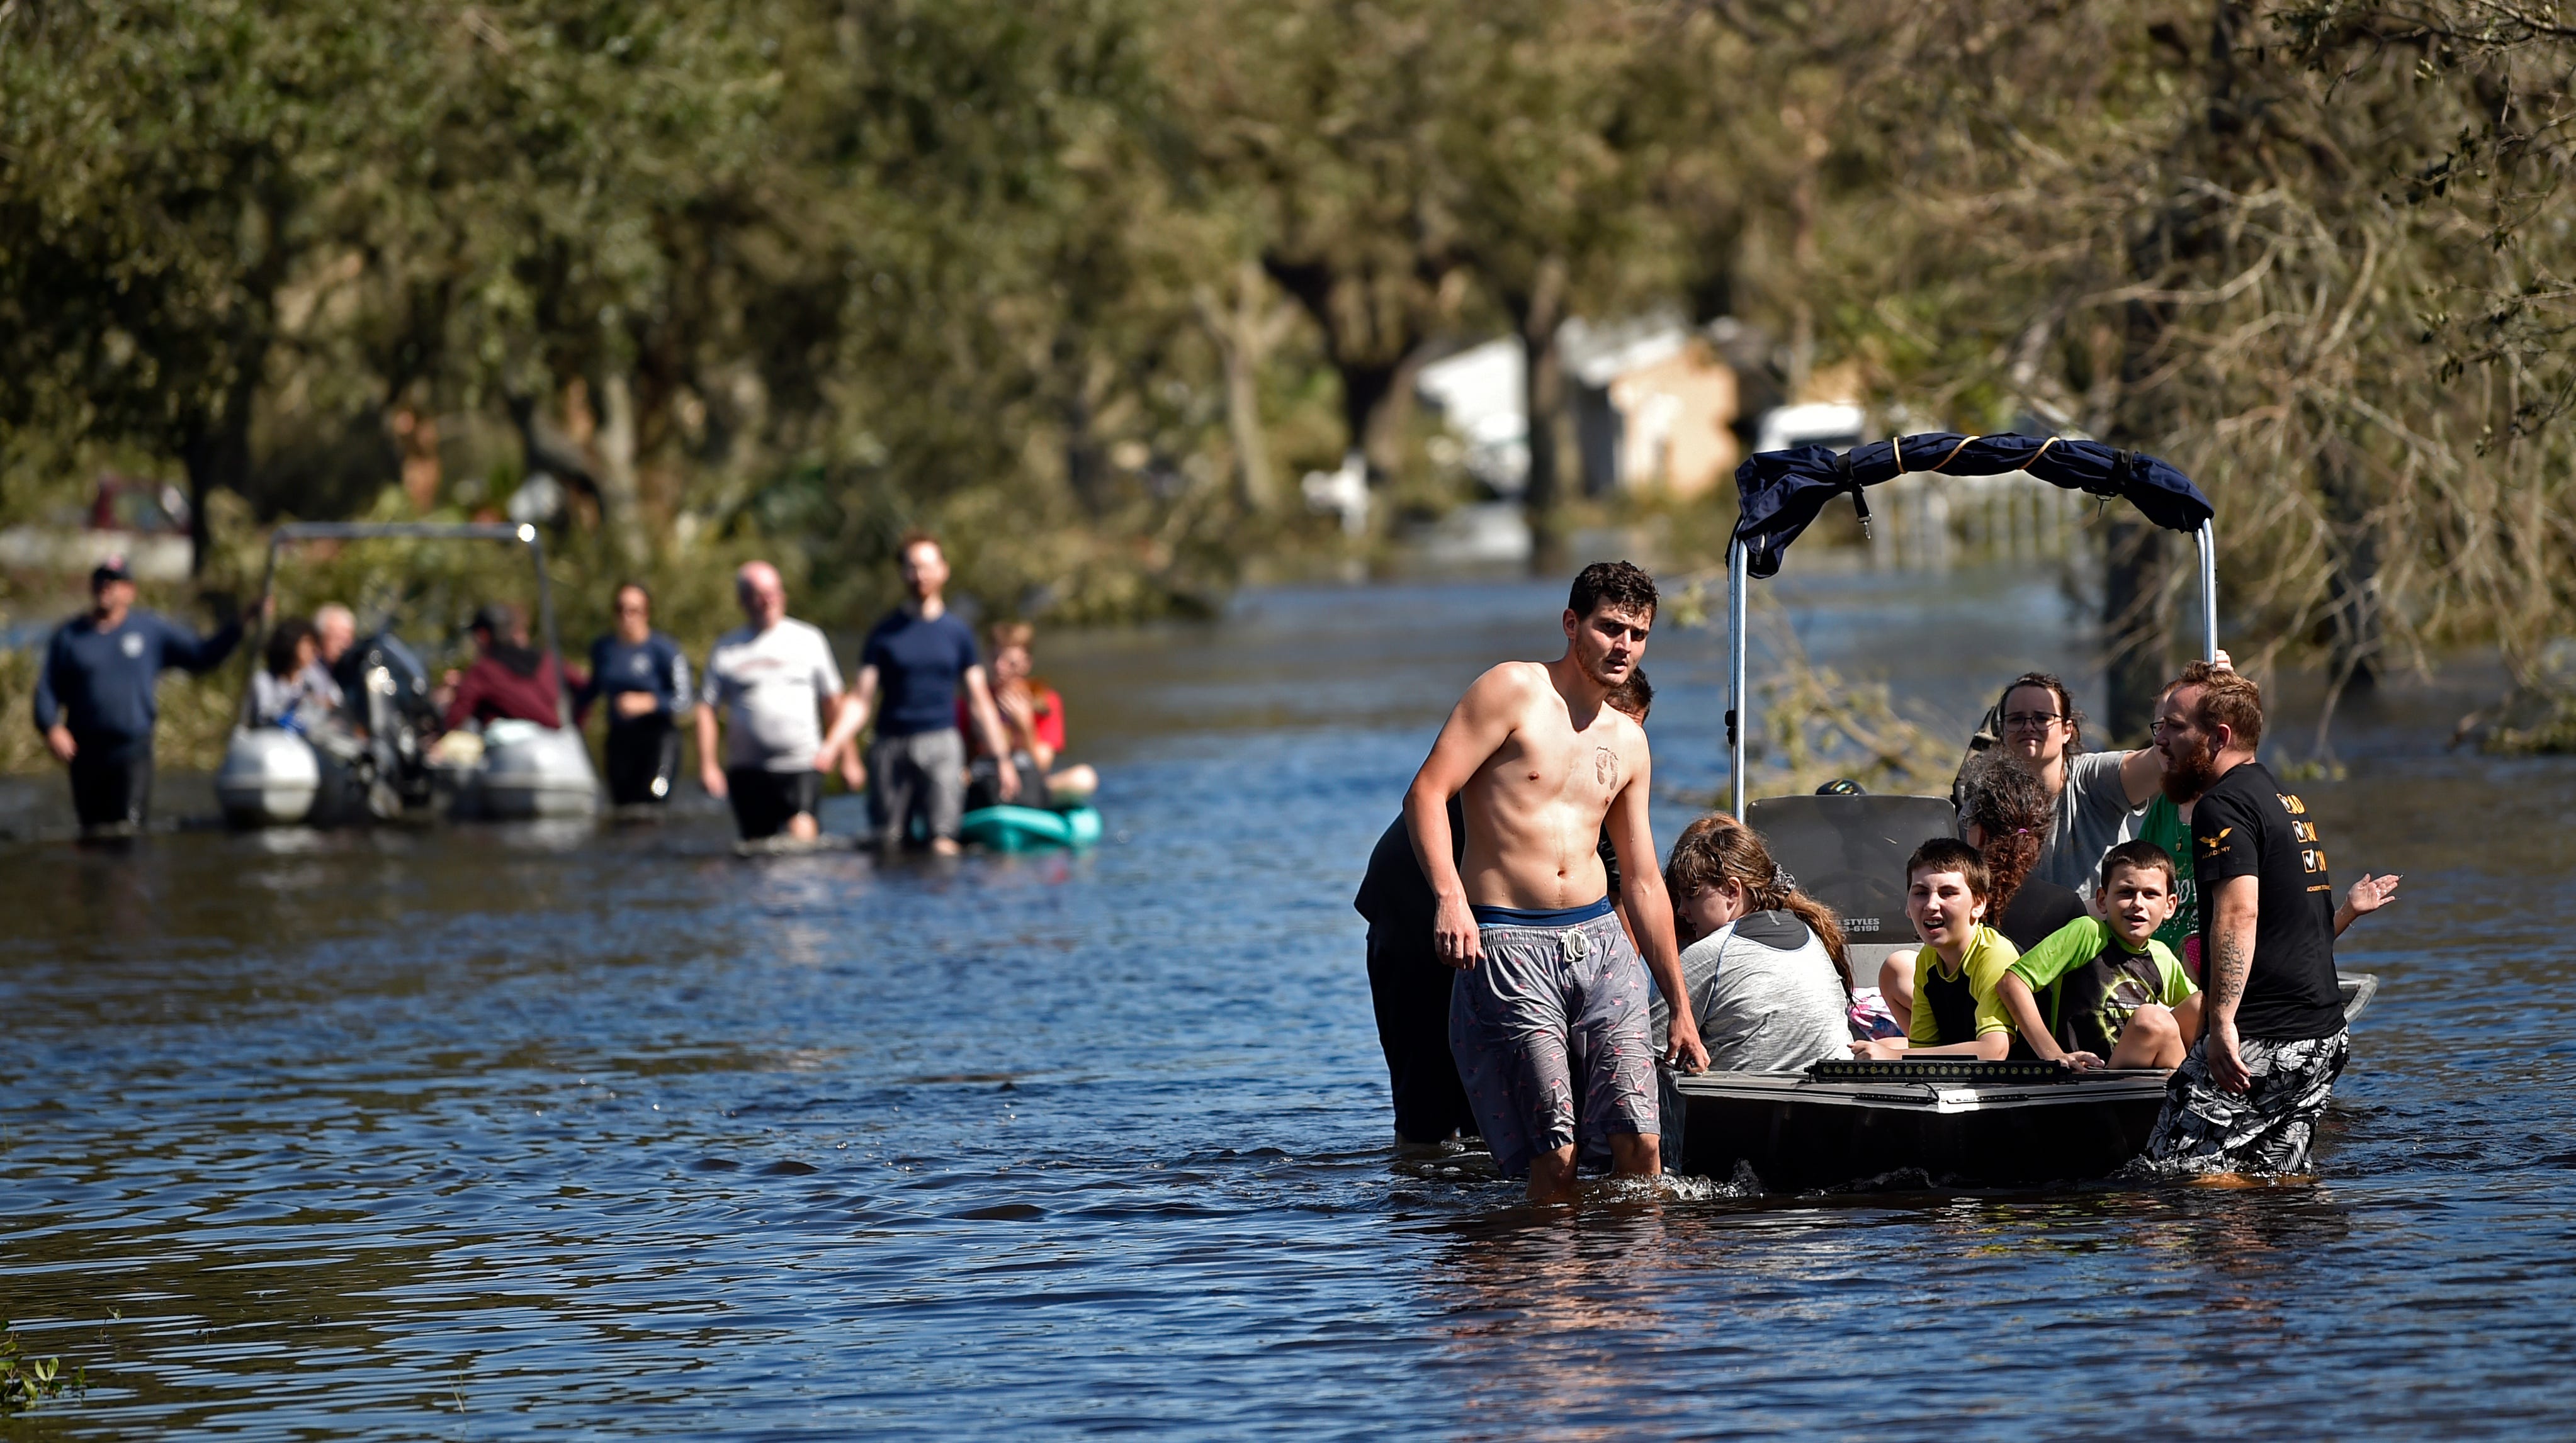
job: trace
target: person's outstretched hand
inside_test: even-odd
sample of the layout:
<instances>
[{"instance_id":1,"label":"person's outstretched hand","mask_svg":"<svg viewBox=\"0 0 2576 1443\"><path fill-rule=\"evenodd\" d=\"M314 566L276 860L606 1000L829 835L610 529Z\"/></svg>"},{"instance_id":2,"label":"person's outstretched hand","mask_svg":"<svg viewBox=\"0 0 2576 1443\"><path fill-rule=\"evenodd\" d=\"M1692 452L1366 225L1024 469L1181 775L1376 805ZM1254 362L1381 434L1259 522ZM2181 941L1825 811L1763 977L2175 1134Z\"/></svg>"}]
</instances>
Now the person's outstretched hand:
<instances>
[{"instance_id":1,"label":"person's outstretched hand","mask_svg":"<svg viewBox=\"0 0 2576 1443\"><path fill-rule=\"evenodd\" d=\"M45 738L49 750L58 761L69 763L75 756L79 748L67 725L59 722L45 732Z\"/></svg>"},{"instance_id":2,"label":"person's outstretched hand","mask_svg":"<svg viewBox=\"0 0 2576 1443\"><path fill-rule=\"evenodd\" d=\"M711 765L701 767L701 780L703 788L712 798L723 799L728 796L728 787L726 778L722 769Z\"/></svg>"},{"instance_id":3,"label":"person's outstretched hand","mask_svg":"<svg viewBox=\"0 0 2576 1443\"><path fill-rule=\"evenodd\" d=\"M2357 916L2366 916L2394 899L2402 877L2396 874L2374 877L2367 873L2348 890L2346 901Z\"/></svg>"}]
</instances>

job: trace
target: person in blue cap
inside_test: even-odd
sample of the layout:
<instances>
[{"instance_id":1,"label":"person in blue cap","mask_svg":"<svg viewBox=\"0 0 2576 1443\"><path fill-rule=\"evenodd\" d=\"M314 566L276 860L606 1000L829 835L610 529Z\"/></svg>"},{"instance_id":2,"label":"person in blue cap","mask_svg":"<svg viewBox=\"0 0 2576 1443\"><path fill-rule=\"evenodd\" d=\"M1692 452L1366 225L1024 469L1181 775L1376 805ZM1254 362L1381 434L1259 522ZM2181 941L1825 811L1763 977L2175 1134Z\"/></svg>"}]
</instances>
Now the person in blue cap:
<instances>
[{"instance_id":1,"label":"person in blue cap","mask_svg":"<svg viewBox=\"0 0 2576 1443\"><path fill-rule=\"evenodd\" d=\"M243 630L237 618L205 637L161 615L133 607L137 587L123 557L113 557L96 568L91 575L92 609L64 623L50 639L34 697L34 721L54 756L67 766L75 810L85 835L138 830L146 819L153 775L153 733L157 718L156 684L162 670L173 666L199 674L220 664L238 644Z\"/></svg>"}]
</instances>

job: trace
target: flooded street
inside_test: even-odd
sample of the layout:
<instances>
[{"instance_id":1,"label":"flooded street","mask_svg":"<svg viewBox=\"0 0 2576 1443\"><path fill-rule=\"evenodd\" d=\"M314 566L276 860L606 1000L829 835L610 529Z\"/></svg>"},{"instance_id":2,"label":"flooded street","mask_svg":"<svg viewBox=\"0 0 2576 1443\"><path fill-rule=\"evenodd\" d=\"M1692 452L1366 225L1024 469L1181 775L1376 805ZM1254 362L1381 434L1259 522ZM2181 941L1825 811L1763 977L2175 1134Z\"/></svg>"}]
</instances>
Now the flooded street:
<instances>
[{"instance_id":1,"label":"flooded street","mask_svg":"<svg viewBox=\"0 0 2576 1443\"><path fill-rule=\"evenodd\" d=\"M2402 899L2346 936L2341 963L2383 978L2328 1121L2316 1183L2249 1193L2110 1185L2056 1194L1636 1199L1537 1214L1474 1165L1396 1161L1351 892L1448 702L1490 661L1554 654L1562 586L1462 585L1255 592L1222 624L1054 638L1038 666L1066 695L1076 757L1101 765L1110 839L1093 854L886 865L849 853L746 863L704 800L663 827L152 835L126 856L25 837L0 844L0 1305L29 1350L87 1366L92 1387L11 1425L32 1437L954 1436L960 1431L1272 1437L1620 1435L2060 1437L2217 1425L2258 1437L2528 1436L2576 1409L2559 1357L2576 1311L2576 998L2563 985L2576 888L2576 762L2443 753L2451 710L2353 711L2339 734L2348 779L2305 784L2342 887L2366 870L2404 872ZM1790 575L1776 589L1812 656L1966 722L2009 674L2079 656L2053 583ZM1654 639L1659 839L1723 779L1721 626ZM27 827L61 802L56 778L10 781L0 813ZM209 811L202 782L171 784L164 812Z\"/></svg>"}]
</instances>

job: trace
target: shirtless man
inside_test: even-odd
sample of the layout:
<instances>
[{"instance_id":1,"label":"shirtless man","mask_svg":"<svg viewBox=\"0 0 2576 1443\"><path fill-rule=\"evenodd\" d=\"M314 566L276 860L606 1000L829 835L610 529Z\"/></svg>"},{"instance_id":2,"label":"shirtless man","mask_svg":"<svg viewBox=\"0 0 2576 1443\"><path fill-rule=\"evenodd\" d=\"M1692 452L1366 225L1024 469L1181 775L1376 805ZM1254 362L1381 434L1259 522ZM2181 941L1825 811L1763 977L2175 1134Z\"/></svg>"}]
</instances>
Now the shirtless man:
<instances>
[{"instance_id":1,"label":"shirtless man","mask_svg":"<svg viewBox=\"0 0 2576 1443\"><path fill-rule=\"evenodd\" d=\"M1668 1058L1695 1072L1707 1065L1682 978L1648 816L1651 760L1642 727L1606 702L1641 659L1658 601L1651 576L1623 561L1593 564L1575 580L1562 621L1568 649L1554 663L1507 662L1480 676L1457 704L1405 797L1406 831L1436 900L1434 943L1441 960L1464 973L1451 995L1451 1046L1484 1136L1503 1175L1526 1176L1532 1201L1558 1201L1573 1193L1579 1141L1605 1140L1615 1172L1642 1175L1660 1173L1657 1085L1650 1063L1648 969L1672 1010ZM1638 922L1645 963L1615 914L1596 840L1606 822L1619 863L1625 909ZM1454 857L1446 804L1454 794L1462 804L1466 838L1463 861Z\"/></svg>"}]
</instances>

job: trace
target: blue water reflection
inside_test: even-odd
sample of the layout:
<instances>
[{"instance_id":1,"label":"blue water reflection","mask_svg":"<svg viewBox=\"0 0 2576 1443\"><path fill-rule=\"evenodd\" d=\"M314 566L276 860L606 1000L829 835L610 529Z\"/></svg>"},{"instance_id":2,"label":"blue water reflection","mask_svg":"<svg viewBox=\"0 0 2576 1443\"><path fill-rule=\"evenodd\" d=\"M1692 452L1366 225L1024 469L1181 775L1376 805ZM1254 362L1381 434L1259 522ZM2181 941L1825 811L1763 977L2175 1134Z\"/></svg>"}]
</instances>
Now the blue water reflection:
<instances>
[{"instance_id":1,"label":"blue water reflection","mask_svg":"<svg viewBox=\"0 0 2576 1443\"><path fill-rule=\"evenodd\" d=\"M1047 654L1085 754L1107 764L1112 840L1093 854L881 867L851 854L738 862L715 815L573 839L501 829L261 838L202 831L152 837L128 857L10 843L0 873L0 1304L31 1349L88 1364L96 1387L36 1415L52 1436L953 1436L959 1429L1198 1436L2070 1436L2212 1422L2257 1436L2415 1437L2544 1431L2576 1402L2557 1360L2576 1302L2563 929L2576 862L2576 768L2440 755L2407 719L2356 723L2353 778L2310 788L2342 874L2403 869L2406 899L2350 936L2345 961L2383 975L2311 1186L2247 1194L2108 1187L2051 1195L1629 1201L1533 1214L1474 1163L1394 1160L1349 892L1445 705L1482 664L1549 645L1552 588L1262 592L1226 625L1063 639ZM1804 645L1851 675L1890 676L1956 721L2021 665L2073 656L2053 588L1784 586ZM1660 834L1678 828L1684 792L1717 784L1718 638L1704 631L1655 640Z\"/></svg>"}]
</instances>

